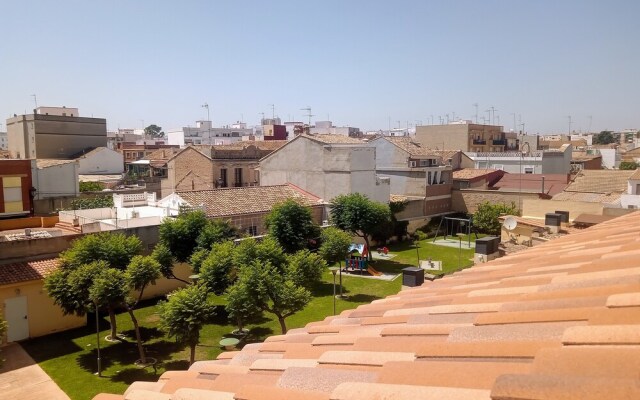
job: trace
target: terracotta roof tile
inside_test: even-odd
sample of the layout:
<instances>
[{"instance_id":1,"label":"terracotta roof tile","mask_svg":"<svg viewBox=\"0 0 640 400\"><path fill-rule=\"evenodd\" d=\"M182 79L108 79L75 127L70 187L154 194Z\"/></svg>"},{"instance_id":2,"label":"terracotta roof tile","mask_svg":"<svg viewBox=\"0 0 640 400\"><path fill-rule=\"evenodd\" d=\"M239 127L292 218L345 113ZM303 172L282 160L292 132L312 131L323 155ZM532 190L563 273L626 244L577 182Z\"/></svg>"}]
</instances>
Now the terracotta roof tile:
<instances>
[{"instance_id":1,"label":"terracotta roof tile","mask_svg":"<svg viewBox=\"0 0 640 400\"><path fill-rule=\"evenodd\" d=\"M42 279L58 268L58 264L59 262L57 258L52 258L36 261L22 262L0 265L0 285L5 285Z\"/></svg>"},{"instance_id":2,"label":"terracotta roof tile","mask_svg":"<svg viewBox=\"0 0 640 400\"><path fill-rule=\"evenodd\" d=\"M76 159L71 160L57 159L37 159L36 161L37 169L41 169L72 163L77 163Z\"/></svg>"},{"instance_id":3,"label":"terracotta roof tile","mask_svg":"<svg viewBox=\"0 0 640 400\"><path fill-rule=\"evenodd\" d=\"M499 170L493 169L481 169L466 168L454 171L453 172L453 180L466 180L473 179L484 176L494 173Z\"/></svg>"},{"instance_id":4,"label":"terracotta roof tile","mask_svg":"<svg viewBox=\"0 0 640 400\"><path fill-rule=\"evenodd\" d=\"M325 144L359 144L365 146L366 144L361 140L356 138L352 138L347 136L331 134L322 134L312 135L304 134L300 136Z\"/></svg>"},{"instance_id":5,"label":"terracotta roof tile","mask_svg":"<svg viewBox=\"0 0 640 400\"><path fill-rule=\"evenodd\" d=\"M262 213L270 211L274 205L289 199L293 199L307 206L321 205L321 199L290 184L285 185L267 186L245 187L190 191L177 192L178 195L193 207L203 206L208 217L221 217L246 214Z\"/></svg>"}]
</instances>

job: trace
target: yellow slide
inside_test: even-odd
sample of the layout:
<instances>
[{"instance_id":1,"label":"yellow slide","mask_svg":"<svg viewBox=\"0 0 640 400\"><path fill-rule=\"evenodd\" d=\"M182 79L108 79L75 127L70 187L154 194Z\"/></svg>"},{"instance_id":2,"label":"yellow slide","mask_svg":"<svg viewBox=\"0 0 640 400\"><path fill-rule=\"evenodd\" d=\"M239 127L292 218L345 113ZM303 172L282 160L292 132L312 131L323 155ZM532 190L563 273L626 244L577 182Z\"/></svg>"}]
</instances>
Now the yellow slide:
<instances>
[{"instance_id":1,"label":"yellow slide","mask_svg":"<svg viewBox=\"0 0 640 400\"><path fill-rule=\"evenodd\" d=\"M382 273L374 269L373 267L369 266L367 270L372 276L378 276L382 275Z\"/></svg>"}]
</instances>

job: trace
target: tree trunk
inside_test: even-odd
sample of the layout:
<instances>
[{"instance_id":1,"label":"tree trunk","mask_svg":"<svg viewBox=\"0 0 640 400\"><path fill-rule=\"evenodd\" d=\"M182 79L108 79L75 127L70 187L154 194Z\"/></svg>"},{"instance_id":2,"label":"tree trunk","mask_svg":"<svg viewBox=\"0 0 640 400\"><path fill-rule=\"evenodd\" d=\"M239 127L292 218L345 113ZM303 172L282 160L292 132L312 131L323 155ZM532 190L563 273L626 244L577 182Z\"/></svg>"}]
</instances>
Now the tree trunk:
<instances>
[{"instance_id":1,"label":"tree trunk","mask_svg":"<svg viewBox=\"0 0 640 400\"><path fill-rule=\"evenodd\" d=\"M242 318L238 317L237 320L237 324L239 333L242 333L243 329L243 323Z\"/></svg>"},{"instance_id":2,"label":"tree trunk","mask_svg":"<svg viewBox=\"0 0 640 400\"><path fill-rule=\"evenodd\" d=\"M115 312L112 307L109 307L108 310L111 328L111 332L110 334L111 340L117 340L117 329Z\"/></svg>"},{"instance_id":3,"label":"tree trunk","mask_svg":"<svg viewBox=\"0 0 640 400\"><path fill-rule=\"evenodd\" d=\"M137 319L134 314L133 309L127 306L127 310L133 323L136 336L137 345L139 353L141 363L146 365L146 358L142 342L139 326Z\"/></svg>"},{"instance_id":4,"label":"tree trunk","mask_svg":"<svg viewBox=\"0 0 640 400\"><path fill-rule=\"evenodd\" d=\"M362 236L365 242L365 244L367 248L367 259L368 261L372 261L372 250L370 244L368 235L365 234Z\"/></svg>"},{"instance_id":5,"label":"tree trunk","mask_svg":"<svg viewBox=\"0 0 640 400\"><path fill-rule=\"evenodd\" d=\"M195 361L195 355L196 347L196 343L190 343L190 365L192 365Z\"/></svg>"},{"instance_id":6,"label":"tree trunk","mask_svg":"<svg viewBox=\"0 0 640 400\"><path fill-rule=\"evenodd\" d=\"M277 315L278 320L280 324L282 332L282 334L286 334L287 332L287 328L285 323L285 319L283 316Z\"/></svg>"}]
</instances>

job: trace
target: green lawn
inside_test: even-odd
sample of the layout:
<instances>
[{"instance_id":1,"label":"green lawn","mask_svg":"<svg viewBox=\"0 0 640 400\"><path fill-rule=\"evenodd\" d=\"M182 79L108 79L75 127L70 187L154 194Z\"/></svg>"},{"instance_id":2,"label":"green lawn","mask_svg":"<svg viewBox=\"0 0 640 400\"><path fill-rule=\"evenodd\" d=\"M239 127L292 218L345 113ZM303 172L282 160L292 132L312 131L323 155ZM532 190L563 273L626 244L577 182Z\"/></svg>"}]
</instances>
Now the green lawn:
<instances>
[{"instance_id":1,"label":"green lawn","mask_svg":"<svg viewBox=\"0 0 640 400\"><path fill-rule=\"evenodd\" d=\"M117 315L118 330L126 335L128 340L117 343L107 343L104 339L109 330L108 319L103 315L100 321L101 350L103 371L103 378L96 377L96 344L95 321L88 327L55 334L27 341L22 344L25 349L65 392L74 400L91 399L95 394L103 392L122 393L132 381L143 380L155 381L164 371L188 368L188 349L167 338L157 327L156 301L146 301L135 312L141 326L147 355L158 360L157 368L137 368L133 364L138 357L131 321L126 313ZM343 275L344 293L348 295L347 299L336 300L337 313L398 292L401 286L401 277L391 282ZM313 299L304 310L286 319L288 329L302 327L309 322L321 320L333 313L333 279L331 273L327 271L321 284L313 289ZM220 339L236 328L229 323L224 308L224 298L215 296L214 301L218 304L214 321L201 331L201 342L197 349L196 360L214 359L223 351L219 346ZM412 243L407 242L389 246L390 251L397 256L390 260L376 260L374 266L377 270L398 273L407 266L415 266L417 259L416 249ZM419 243L420 259L443 260L445 273L458 269L459 249L433 245L430 239ZM279 322L270 314L265 314L265 318L258 323L247 326L251 331L247 342L263 341L269 335L280 334ZM461 250L461 268L472 265L473 250Z\"/></svg>"}]
</instances>

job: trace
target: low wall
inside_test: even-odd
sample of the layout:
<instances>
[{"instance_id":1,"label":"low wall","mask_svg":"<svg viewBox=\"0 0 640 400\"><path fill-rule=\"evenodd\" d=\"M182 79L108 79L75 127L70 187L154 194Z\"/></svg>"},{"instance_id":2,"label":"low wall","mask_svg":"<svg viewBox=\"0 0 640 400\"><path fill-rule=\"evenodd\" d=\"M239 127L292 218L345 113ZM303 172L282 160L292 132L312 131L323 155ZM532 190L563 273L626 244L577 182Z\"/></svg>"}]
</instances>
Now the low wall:
<instances>
[{"instance_id":1,"label":"low wall","mask_svg":"<svg viewBox=\"0 0 640 400\"><path fill-rule=\"evenodd\" d=\"M463 189L461 190L452 190L452 202L451 211L462 212L473 214L477 209L478 205L485 202L496 203L504 203L508 205L513 204L518 208L522 199L522 205L528 199L532 199L539 200L538 193L523 193L492 190ZM540 200L547 201L549 200Z\"/></svg>"},{"instance_id":2,"label":"low wall","mask_svg":"<svg viewBox=\"0 0 640 400\"><path fill-rule=\"evenodd\" d=\"M51 257L57 257L59 253L67 249L72 241L80 236L80 234L76 235L67 235L29 240L9 241L0 242L0 264L4 264L19 261L26 261Z\"/></svg>"},{"instance_id":3,"label":"low wall","mask_svg":"<svg viewBox=\"0 0 640 400\"><path fill-rule=\"evenodd\" d=\"M569 201L546 200L536 199L525 199L523 202L523 216L533 218L544 219L546 213L551 213L557 211L570 211L569 220L572 221L579 215L583 213L601 215L603 214L603 205L600 203Z\"/></svg>"},{"instance_id":4,"label":"low wall","mask_svg":"<svg viewBox=\"0 0 640 400\"><path fill-rule=\"evenodd\" d=\"M163 296L181 287L187 286L184 282L174 279L160 278L162 279L157 280L155 285L149 285L144 292L143 299L148 299ZM174 274L179 278L190 282L189 276L193 274L191 267L185 263L180 263L175 265L174 270Z\"/></svg>"},{"instance_id":5,"label":"low wall","mask_svg":"<svg viewBox=\"0 0 640 400\"><path fill-rule=\"evenodd\" d=\"M12 219L0 220L0 231L7 230L21 229L28 228L51 227L55 225L58 221L58 217L56 216L54 217L36 217L18 218Z\"/></svg>"}]
</instances>

